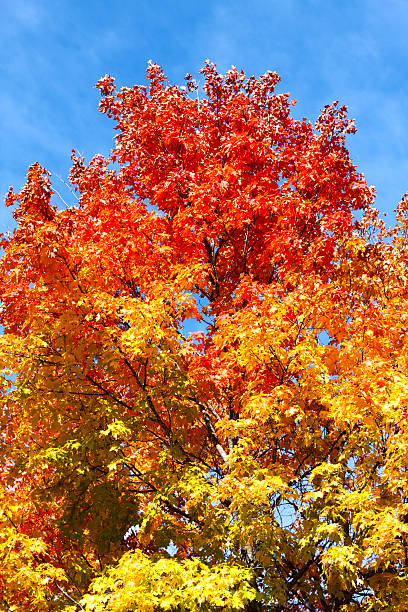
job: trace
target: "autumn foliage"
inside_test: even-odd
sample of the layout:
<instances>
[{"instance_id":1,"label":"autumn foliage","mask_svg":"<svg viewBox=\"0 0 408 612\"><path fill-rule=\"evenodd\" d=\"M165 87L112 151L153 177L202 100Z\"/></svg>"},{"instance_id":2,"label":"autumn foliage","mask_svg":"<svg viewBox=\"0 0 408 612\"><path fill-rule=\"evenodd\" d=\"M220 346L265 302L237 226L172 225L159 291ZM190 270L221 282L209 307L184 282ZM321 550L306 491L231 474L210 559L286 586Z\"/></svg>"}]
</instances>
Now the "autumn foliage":
<instances>
[{"instance_id":1,"label":"autumn foliage","mask_svg":"<svg viewBox=\"0 0 408 612\"><path fill-rule=\"evenodd\" d=\"M79 199L70 207L59 206L47 172L37 163L30 167L24 189L6 196L17 223L13 233L3 236L0 266L1 323L0 496L0 608L12 611L83 610L87 612L262 610L269 611L406 610L408 598L408 378L407 201L399 204L396 228L387 231L372 206L373 193L355 167L345 147L345 135L356 131L343 106L325 106L315 124L291 118L289 96L274 92L279 77L272 71L257 79L233 69L223 76L208 61L203 68L204 95L189 74L184 87L170 86L157 64L148 66L148 85L117 90L110 75L99 80L100 110L113 120L118 134L110 157L95 156L89 164L74 153L70 181Z\"/></svg>"}]
</instances>

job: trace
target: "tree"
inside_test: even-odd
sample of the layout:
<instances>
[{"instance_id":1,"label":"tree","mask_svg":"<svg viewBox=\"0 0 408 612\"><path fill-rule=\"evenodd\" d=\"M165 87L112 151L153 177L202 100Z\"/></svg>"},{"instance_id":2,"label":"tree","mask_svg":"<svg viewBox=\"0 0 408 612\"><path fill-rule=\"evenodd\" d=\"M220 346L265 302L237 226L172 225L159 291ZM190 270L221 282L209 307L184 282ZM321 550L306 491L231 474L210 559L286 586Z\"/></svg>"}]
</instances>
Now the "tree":
<instances>
[{"instance_id":1,"label":"tree","mask_svg":"<svg viewBox=\"0 0 408 612\"><path fill-rule=\"evenodd\" d=\"M55 205L49 175L38 163L30 167L23 190L7 194L7 205L14 205L15 230L2 238L3 255L0 262L2 399L1 408L1 448L0 591L3 610L83 610L89 611L220 610L274 611L405 610L408 597L407 256L407 199L400 204L395 229L387 230L373 207L374 192L357 171L345 147L345 135L356 131L343 106L326 106L315 124L291 118L289 96L274 92L279 77L270 71L256 80L233 68L223 77L209 61L203 67L205 98L198 99L196 82L187 74L187 87L169 86L159 66L148 66L148 85L117 90L110 75L99 80L100 110L114 120L118 134L110 157L95 156L88 165L74 152L70 181L80 195L77 204L61 209Z\"/></svg>"}]
</instances>

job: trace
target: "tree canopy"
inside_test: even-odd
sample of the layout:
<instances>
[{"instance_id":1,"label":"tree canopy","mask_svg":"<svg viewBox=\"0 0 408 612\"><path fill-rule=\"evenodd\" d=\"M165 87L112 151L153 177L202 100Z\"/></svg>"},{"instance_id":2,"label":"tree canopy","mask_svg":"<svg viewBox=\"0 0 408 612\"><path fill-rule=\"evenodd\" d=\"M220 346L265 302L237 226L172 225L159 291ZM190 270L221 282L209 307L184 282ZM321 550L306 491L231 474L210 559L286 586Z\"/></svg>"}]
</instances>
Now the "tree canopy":
<instances>
[{"instance_id":1,"label":"tree canopy","mask_svg":"<svg viewBox=\"0 0 408 612\"><path fill-rule=\"evenodd\" d=\"M279 76L272 72L250 79L234 68L222 76L210 61L203 66L204 95L189 74L184 87L169 85L159 65L148 64L148 85L117 89L110 75L99 80L100 110L114 121L117 134L110 156L96 155L88 164L74 152L70 181L78 196L72 206L58 207L48 171L35 162L20 193L10 190L5 203L13 207L16 229L2 237L0 267L1 325L0 496L0 604L3 610L167 611L271 611L406 610L408 557L407 200L400 202L395 227L387 230L373 206L374 193L349 157L344 137L356 129L337 102L324 108L315 124L292 118L289 95L274 92Z\"/></svg>"}]
</instances>

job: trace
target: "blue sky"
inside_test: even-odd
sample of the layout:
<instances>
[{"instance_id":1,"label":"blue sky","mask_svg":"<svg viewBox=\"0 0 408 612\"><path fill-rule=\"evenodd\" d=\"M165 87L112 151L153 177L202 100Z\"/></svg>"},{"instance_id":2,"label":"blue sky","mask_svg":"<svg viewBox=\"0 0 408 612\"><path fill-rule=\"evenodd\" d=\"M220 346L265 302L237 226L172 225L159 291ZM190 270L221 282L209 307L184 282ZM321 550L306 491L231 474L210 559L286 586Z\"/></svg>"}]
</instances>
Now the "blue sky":
<instances>
[{"instance_id":1,"label":"blue sky","mask_svg":"<svg viewBox=\"0 0 408 612\"><path fill-rule=\"evenodd\" d=\"M28 166L37 160L52 172L54 185L68 202L72 198L56 176L66 177L70 166L70 152L74 147L88 158L97 153L109 153L114 133L110 121L97 111L98 97L93 85L104 74L111 73L121 86L144 82L147 61L151 59L161 64L172 82L182 83L186 72L197 73L206 57L216 62L222 72L233 64L251 74L259 75L270 69L282 75L279 91L287 91L298 101L293 114L315 120L322 106L337 99L349 107L350 116L356 119L358 133L348 139L348 146L359 169L377 189L377 208L390 213L408 187L408 46L406 42L408 27L408 0L243 0L172 0L12 0L0 0L1 15L0 190L2 197L9 185L21 187ZM12 227L10 211L0 206L0 232Z\"/></svg>"}]
</instances>

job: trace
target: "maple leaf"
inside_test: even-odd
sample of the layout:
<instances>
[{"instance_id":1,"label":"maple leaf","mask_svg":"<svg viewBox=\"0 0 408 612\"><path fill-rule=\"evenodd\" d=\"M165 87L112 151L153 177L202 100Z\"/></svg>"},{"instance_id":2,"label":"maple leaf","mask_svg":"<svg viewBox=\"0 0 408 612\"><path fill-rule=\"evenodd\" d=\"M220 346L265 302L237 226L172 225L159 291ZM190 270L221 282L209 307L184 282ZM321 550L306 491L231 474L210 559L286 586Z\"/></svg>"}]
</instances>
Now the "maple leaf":
<instances>
[{"instance_id":1,"label":"maple leaf","mask_svg":"<svg viewBox=\"0 0 408 612\"><path fill-rule=\"evenodd\" d=\"M99 81L100 110L113 120L118 134L110 157L96 156L88 163L73 152L70 182L78 192L78 203L60 210L55 206L49 175L38 163L30 166L23 190L7 194L17 225L13 232L2 237L0 267L1 326L0 495L0 605L9 610L272 610L406 610L408 591L407 259L406 255L407 197L400 203L396 227L386 230L373 206L374 193L354 165L345 146L345 136L355 130L343 106L326 105L315 124L292 118L290 96L274 91L280 77L271 71L256 79L234 68L222 76L210 61L203 66L204 96L195 95L197 85L188 73L187 88L168 84L162 68L150 62L147 85L118 90L109 74Z\"/></svg>"}]
</instances>

